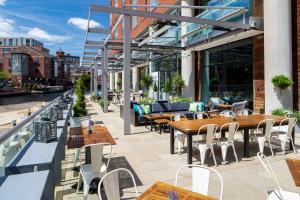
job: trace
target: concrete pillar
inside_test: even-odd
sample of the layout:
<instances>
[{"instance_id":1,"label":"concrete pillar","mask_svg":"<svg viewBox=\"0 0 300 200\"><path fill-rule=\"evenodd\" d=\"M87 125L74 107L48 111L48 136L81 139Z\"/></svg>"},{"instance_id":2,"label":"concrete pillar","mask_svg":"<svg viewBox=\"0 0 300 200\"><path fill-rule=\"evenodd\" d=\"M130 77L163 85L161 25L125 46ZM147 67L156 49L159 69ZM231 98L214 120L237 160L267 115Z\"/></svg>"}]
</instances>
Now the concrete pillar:
<instances>
[{"instance_id":1,"label":"concrete pillar","mask_svg":"<svg viewBox=\"0 0 300 200\"><path fill-rule=\"evenodd\" d=\"M182 95L190 98L195 99L195 77L194 56L194 52L190 51L182 51L181 68L181 72L182 78L185 82L185 86L183 88ZM192 17L193 15L193 9L187 8L182 8L181 11L181 15L184 16ZM193 0L182 0L181 3L182 6L193 6ZM187 33L188 32L188 28L187 26L183 26L181 31L182 35ZM182 46L185 46L185 39L182 39Z\"/></svg>"},{"instance_id":2,"label":"concrete pillar","mask_svg":"<svg viewBox=\"0 0 300 200\"><path fill-rule=\"evenodd\" d=\"M109 72L109 87L111 91L114 90L115 86L114 76L114 72Z\"/></svg>"},{"instance_id":3,"label":"concrete pillar","mask_svg":"<svg viewBox=\"0 0 300 200\"><path fill-rule=\"evenodd\" d=\"M122 90L123 92L125 87L124 86L125 83L124 78L125 78L124 75L124 68L121 73L122 86Z\"/></svg>"},{"instance_id":4,"label":"concrete pillar","mask_svg":"<svg viewBox=\"0 0 300 200\"><path fill-rule=\"evenodd\" d=\"M132 70L132 78L133 92L138 92L139 90L139 86L138 79L139 81L138 73L138 69L137 67L133 67Z\"/></svg>"},{"instance_id":5,"label":"concrete pillar","mask_svg":"<svg viewBox=\"0 0 300 200\"><path fill-rule=\"evenodd\" d=\"M94 75L93 71L93 67L91 64L90 75L90 95L94 94L93 93L93 78L94 77L93 73Z\"/></svg>"},{"instance_id":6,"label":"concrete pillar","mask_svg":"<svg viewBox=\"0 0 300 200\"><path fill-rule=\"evenodd\" d=\"M270 113L273 109L283 107L292 109L293 102L292 93L292 88L290 88L286 91L283 92L283 99L282 103L280 94L277 89L276 90L270 80L276 75L283 74L292 78L292 40L291 5L291 1L273 0L264 0L264 50L265 64L264 68L265 80L265 112Z\"/></svg>"},{"instance_id":7,"label":"concrete pillar","mask_svg":"<svg viewBox=\"0 0 300 200\"><path fill-rule=\"evenodd\" d=\"M98 75L98 65L96 59L94 62L94 79L93 77L94 81L94 94L97 94L98 84L98 79L97 81Z\"/></svg>"},{"instance_id":8,"label":"concrete pillar","mask_svg":"<svg viewBox=\"0 0 300 200\"><path fill-rule=\"evenodd\" d=\"M102 50L102 78L103 82L102 83L103 91L103 95L104 105L103 112L106 113L108 112L108 50L107 46L103 46L105 47Z\"/></svg>"},{"instance_id":9,"label":"concrete pillar","mask_svg":"<svg viewBox=\"0 0 300 200\"><path fill-rule=\"evenodd\" d=\"M119 90L117 82L119 78L119 73L117 72L115 72L115 77L114 82L116 91L117 90Z\"/></svg>"}]
</instances>

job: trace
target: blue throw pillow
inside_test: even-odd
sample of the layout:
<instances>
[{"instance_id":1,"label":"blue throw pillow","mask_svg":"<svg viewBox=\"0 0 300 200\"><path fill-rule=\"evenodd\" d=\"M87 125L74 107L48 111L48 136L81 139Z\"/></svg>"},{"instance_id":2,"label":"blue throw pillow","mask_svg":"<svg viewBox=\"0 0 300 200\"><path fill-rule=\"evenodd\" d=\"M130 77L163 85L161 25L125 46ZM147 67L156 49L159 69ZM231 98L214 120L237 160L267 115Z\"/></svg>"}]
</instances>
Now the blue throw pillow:
<instances>
[{"instance_id":1,"label":"blue throw pillow","mask_svg":"<svg viewBox=\"0 0 300 200\"><path fill-rule=\"evenodd\" d=\"M198 105L197 110L203 112L205 108L205 106L203 102L199 102Z\"/></svg>"},{"instance_id":2,"label":"blue throw pillow","mask_svg":"<svg viewBox=\"0 0 300 200\"><path fill-rule=\"evenodd\" d=\"M142 107L140 105L136 104L135 105L134 103L133 108L135 111L136 112L140 115L138 116L143 115L144 115L144 111Z\"/></svg>"}]
</instances>

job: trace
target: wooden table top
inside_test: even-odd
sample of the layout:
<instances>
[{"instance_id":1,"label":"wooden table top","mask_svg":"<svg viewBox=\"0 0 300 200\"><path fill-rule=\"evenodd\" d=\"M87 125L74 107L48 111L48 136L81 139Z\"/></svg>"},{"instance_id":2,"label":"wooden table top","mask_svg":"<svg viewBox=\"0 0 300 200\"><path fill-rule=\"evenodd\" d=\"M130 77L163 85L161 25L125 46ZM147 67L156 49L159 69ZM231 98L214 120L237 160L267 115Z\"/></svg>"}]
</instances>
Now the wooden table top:
<instances>
[{"instance_id":1,"label":"wooden table top","mask_svg":"<svg viewBox=\"0 0 300 200\"><path fill-rule=\"evenodd\" d=\"M159 124L167 124L171 121L168 119L157 119L153 121L156 123Z\"/></svg>"},{"instance_id":2,"label":"wooden table top","mask_svg":"<svg viewBox=\"0 0 300 200\"><path fill-rule=\"evenodd\" d=\"M172 191L176 191L178 194L178 200L216 200L216 198L211 197L199 194L183 188L179 187L166 183L158 181L153 185L138 198L136 199L141 200L168 200L168 192Z\"/></svg>"},{"instance_id":3,"label":"wooden table top","mask_svg":"<svg viewBox=\"0 0 300 200\"><path fill-rule=\"evenodd\" d=\"M162 113L164 114L157 113L153 113L155 114L150 114L143 116L149 120L164 119L170 119L170 117L171 117L175 114L169 113Z\"/></svg>"},{"instance_id":4,"label":"wooden table top","mask_svg":"<svg viewBox=\"0 0 300 200\"><path fill-rule=\"evenodd\" d=\"M286 158L286 161L292 176L295 184L296 186L300 187L300 160Z\"/></svg>"},{"instance_id":5,"label":"wooden table top","mask_svg":"<svg viewBox=\"0 0 300 200\"><path fill-rule=\"evenodd\" d=\"M233 105L225 104L219 104L218 107L221 108L226 108L224 109L228 108L231 108L232 106Z\"/></svg>"},{"instance_id":6,"label":"wooden table top","mask_svg":"<svg viewBox=\"0 0 300 200\"><path fill-rule=\"evenodd\" d=\"M203 119L193 120L189 120L176 122L174 121L169 123L170 126L178 130L188 134L189 133L197 133L200 127L205 125L212 124L217 124L219 128L220 127L226 123L234 122L233 118L227 117L222 117L218 118ZM265 119L274 119L275 121L275 125L280 123L284 118L285 117L269 115L264 115L258 114L260 115L239 116L236 117L236 120L239 124L239 128L256 128L260 121L264 120Z\"/></svg>"},{"instance_id":7,"label":"wooden table top","mask_svg":"<svg viewBox=\"0 0 300 200\"><path fill-rule=\"evenodd\" d=\"M80 148L84 146L85 145L101 143L108 143L114 145L116 145L116 142L106 127L100 126L94 126L92 130L92 133L88 133L88 129L86 128L74 128L73 133L75 132L77 134L70 135L68 139L68 148ZM71 133L71 128L70 131Z\"/></svg>"}]
</instances>

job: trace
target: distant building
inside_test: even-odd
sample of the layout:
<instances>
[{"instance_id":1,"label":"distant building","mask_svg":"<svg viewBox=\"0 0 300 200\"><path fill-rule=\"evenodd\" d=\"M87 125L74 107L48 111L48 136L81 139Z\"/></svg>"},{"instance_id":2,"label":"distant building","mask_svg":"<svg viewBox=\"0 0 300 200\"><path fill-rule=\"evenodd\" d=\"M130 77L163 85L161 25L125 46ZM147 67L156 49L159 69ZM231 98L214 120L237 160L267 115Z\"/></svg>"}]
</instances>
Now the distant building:
<instances>
[{"instance_id":1,"label":"distant building","mask_svg":"<svg viewBox=\"0 0 300 200\"><path fill-rule=\"evenodd\" d=\"M43 43L36 40L32 38L16 37L0 37L0 46L15 46L13 47L20 46L27 46L31 47L36 46L43 46Z\"/></svg>"},{"instance_id":2,"label":"distant building","mask_svg":"<svg viewBox=\"0 0 300 200\"><path fill-rule=\"evenodd\" d=\"M71 70L79 67L80 65L80 57L76 56L72 56L69 54L65 54L64 51L60 50L59 49L56 53L56 56L52 58L53 66L53 76L56 81L56 85L61 85L65 86L70 85L73 81L71 78Z\"/></svg>"},{"instance_id":3,"label":"distant building","mask_svg":"<svg viewBox=\"0 0 300 200\"><path fill-rule=\"evenodd\" d=\"M76 79L80 77L82 74L86 74L90 75L91 68L89 67L77 67L75 68L71 68L70 75L71 82L73 82L74 83Z\"/></svg>"},{"instance_id":4,"label":"distant building","mask_svg":"<svg viewBox=\"0 0 300 200\"><path fill-rule=\"evenodd\" d=\"M0 70L4 71L4 72L8 73L14 87L20 87L26 85L31 85L37 83L50 84L52 78L51 73L52 66L51 63L51 56L48 49L44 48L43 45L37 46L28 46L0 46Z\"/></svg>"}]
</instances>

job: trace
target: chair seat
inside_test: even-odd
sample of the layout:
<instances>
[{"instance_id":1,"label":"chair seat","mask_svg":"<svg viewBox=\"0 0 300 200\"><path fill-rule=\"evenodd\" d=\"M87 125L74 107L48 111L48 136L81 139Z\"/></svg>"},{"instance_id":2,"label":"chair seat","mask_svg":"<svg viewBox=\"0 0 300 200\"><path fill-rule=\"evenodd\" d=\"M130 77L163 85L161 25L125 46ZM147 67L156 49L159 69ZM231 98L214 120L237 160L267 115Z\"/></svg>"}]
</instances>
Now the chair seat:
<instances>
[{"instance_id":1,"label":"chair seat","mask_svg":"<svg viewBox=\"0 0 300 200\"><path fill-rule=\"evenodd\" d=\"M198 142L193 142L193 147L199 149L199 147L202 147L207 146L206 141L204 140L202 140Z\"/></svg>"},{"instance_id":2,"label":"chair seat","mask_svg":"<svg viewBox=\"0 0 300 200\"><path fill-rule=\"evenodd\" d=\"M281 195L282 194L284 200L300 200L300 194L298 193L291 192L285 191L281 191ZM277 190L272 191L270 194L269 192L268 199L269 200L281 200Z\"/></svg>"},{"instance_id":3,"label":"chair seat","mask_svg":"<svg viewBox=\"0 0 300 200\"><path fill-rule=\"evenodd\" d=\"M185 134L179 131L175 131L175 135L176 137L181 136L179 137L185 136Z\"/></svg>"}]
</instances>

